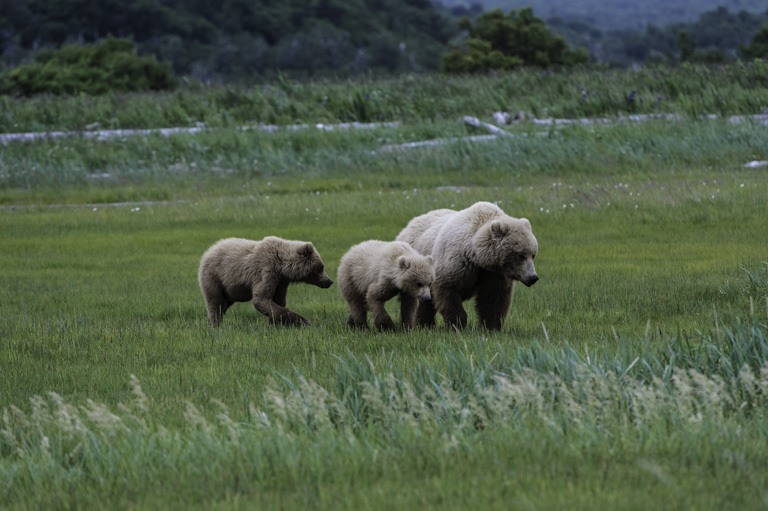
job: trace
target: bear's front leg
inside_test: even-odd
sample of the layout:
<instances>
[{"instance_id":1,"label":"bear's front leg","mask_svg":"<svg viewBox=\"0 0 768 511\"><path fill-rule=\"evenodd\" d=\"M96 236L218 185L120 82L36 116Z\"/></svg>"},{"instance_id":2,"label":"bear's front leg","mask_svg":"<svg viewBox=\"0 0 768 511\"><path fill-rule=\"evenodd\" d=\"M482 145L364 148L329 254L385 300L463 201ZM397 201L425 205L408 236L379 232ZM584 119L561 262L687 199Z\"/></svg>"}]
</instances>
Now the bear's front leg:
<instances>
[{"instance_id":1,"label":"bear's front leg","mask_svg":"<svg viewBox=\"0 0 768 511\"><path fill-rule=\"evenodd\" d=\"M385 301L393 297L395 293L372 285L367 292L366 301L371 311L375 327L379 330L393 330L397 327L394 322L385 309Z\"/></svg>"},{"instance_id":2,"label":"bear's front leg","mask_svg":"<svg viewBox=\"0 0 768 511\"><path fill-rule=\"evenodd\" d=\"M401 311L401 323L406 330L409 330L413 328L417 307L417 299L413 296L406 293L400 293Z\"/></svg>"},{"instance_id":3,"label":"bear's front leg","mask_svg":"<svg viewBox=\"0 0 768 511\"><path fill-rule=\"evenodd\" d=\"M281 280L276 287L272 299L275 303L285 308L287 301L287 293L289 284L289 280Z\"/></svg>"},{"instance_id":4,"label":"bear's front leg","mask_svg":"<svg viewBox=\"0 0 768 511\"><path fill-rule=\"evenodd\" d=\"M436 317L437 311L434 305L434 301L429 302L420 302L417 304L415 321L417 325L429 328L435 326L436 322Z\"/></svg>"},{"instance_id":5,"label":"bear's front leg","mask_svg":"<svg viewBox=\"0 0 768 511\"><path fill-rule=\"evenodd\" d=\"M467 314L463 306L462 298L460 294L449 289L436 289L435 294L436 307L442 316L447 326L459 329L463 329L467 324Z\"/></svg>"},{"instance_id":6,"label":"bear's front leg","mask_svg":"<svg viewBox=\"0 0 768 511\"><path fill-rule=\"evenodd\" d=\"M254 297L253 302L254 306L258 311L267 316L272 324L279 324L288 326L299 325L308 325L309 323L305 318L285 307L279 305L271 300L260 297Z\"/></svg>"},{"instance_id":7,"label":"bear's front leg","mask_svg":"<svg viewBox=\"0 0 768 511\"><path fill-rule=\"evenodd\" d=\"M349 327L362 329L364 330L368 330L367 319L367 309L365 299L362 295L356 294L353 297L349 298L348 304L350 311L350 315L346 323Z\"/></svg>"},{"instance_id":8,"label":"bear's front leg","mask_svg":"<svg viewBox=\"0 0 768 511\"><path fill-rule=\"evenodd\" d=\"M483 272L480 277L477 292L475 305L479 320L481 325L490 330L500 330L504 320L508 314L511 303L511 298L514 282L501 275L488 272Z\"/></svg>"}]
</instances>

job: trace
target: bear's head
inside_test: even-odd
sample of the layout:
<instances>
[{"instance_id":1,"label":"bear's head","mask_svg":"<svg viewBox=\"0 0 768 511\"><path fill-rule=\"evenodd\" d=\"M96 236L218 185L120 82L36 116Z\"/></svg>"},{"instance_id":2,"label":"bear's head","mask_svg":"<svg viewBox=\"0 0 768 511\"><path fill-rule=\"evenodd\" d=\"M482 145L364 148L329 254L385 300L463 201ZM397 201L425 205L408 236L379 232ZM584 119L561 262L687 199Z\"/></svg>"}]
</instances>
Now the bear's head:
<instances>
[{"instance_id":1,"label":"bear's head","mask_svg":"<svg viewBox=\"0 0 768 511\"><path fill-rule=\"evenodd\" d=\"M537 241L533 234L530 222L525 218L501 217L485 223L475 234L472 239L474 262L480 267L489 271L501 274L512 280L517 280L530 287L538 281L533 261L538 251Z\"/></svg>"},{"instance_id":2,"label":"bear's head","mask_svg":"<svg viewBox=\"0 0 768 511\"><path fill-rule=\"evenodd\" d=\"M327 288L334 284L325 271L323 261L311 242L299 242L297 246L295 255L284 262L283 272L289 279L295 282L302 282L314 285L323 288Z\"/></svg>"},{"instance_id":3,"label":"bear's head","mask_svg":"<svg viewBox=\"0 0 768 511\"><path fill-rule=\"evenodd\" d=\"M424 256L415 253L408 255L402 255L397 258L397 274L395 280L396 286L403 291L417 297L421 302L428 302L432 300L430 288L435 278L432 256Z\"/></svg>"}]
</instances>

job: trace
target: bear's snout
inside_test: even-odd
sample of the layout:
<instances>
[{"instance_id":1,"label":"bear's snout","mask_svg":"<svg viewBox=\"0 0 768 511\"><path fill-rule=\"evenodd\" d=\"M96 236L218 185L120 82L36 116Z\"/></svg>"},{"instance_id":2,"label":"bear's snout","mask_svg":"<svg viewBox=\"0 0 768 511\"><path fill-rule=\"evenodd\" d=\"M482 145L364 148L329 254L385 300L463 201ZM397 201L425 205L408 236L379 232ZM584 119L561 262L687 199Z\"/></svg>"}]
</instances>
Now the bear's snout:
<instances>
[{"instance_id":1,"label":"bear's snout","mask_svg":"<svg viewBox=\"0 0 768 511\"><path fill-rule=\"evenodd\" d=\"M422 302L427 303L432 301L432 297L431 296L427 294L428 295L421 295L419 296L419 300Z\"/></svg>"},{"instance_id":2,"label":"bear's snout","mask_svg":"<svg viewBox=\"0 0 768 511\"><path fill-rule=\"evenodd\" d=\"M323 276L318 284L318 287L324 288L322 289L329 288L333 283L333 281L326 275Z\"/></svg>"},{"instance_id":3,"label":"bear's snout","mask_svg":"<svg viewBox=\"0 0 768 511\"><path fill-rule=\"evenodd\" d=\"M539 279L538 274L534 274L520 281L528 287L530 287L536 283Z\"/></svg>"}]
</instances>

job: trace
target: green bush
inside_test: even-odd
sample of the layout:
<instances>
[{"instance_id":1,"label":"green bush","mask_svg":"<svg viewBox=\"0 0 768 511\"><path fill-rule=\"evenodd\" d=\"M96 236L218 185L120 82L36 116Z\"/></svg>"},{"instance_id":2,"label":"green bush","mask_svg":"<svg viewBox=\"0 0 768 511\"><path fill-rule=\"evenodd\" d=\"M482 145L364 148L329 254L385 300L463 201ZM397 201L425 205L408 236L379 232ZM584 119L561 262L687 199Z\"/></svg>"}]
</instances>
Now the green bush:
<instances>
[{"instance_id":1,"label":"green bush","mask_svg":"<svg viewBox=\"0 0 768 511\"><path fill-rule=\"evenodd\" d=\"M744 59L768 59L768 23L763 25L758 33L753 38L749 46L740 45L739 52Z\"/></svg>"},{"instance_id":2,"label":"green bush","mask_svg":"<svg viewBox=\"0 0 768 511\"><path fill-rule=\"evenodd\" d=\"M467 73L484 72L490 70L509 70L523 65L545 68L556 66L570 66L585 62L589 59L585 49L570 50L563 37L553 35L543 21L535 16L531 8L524 8L517 11L513 10L506 15L499 9L484 13L476 21L474 25L466 18L462 19L459 26L469 32L469 39L460 47L454 47L442 59L442 70L447 73Z\"/></svg>"},{"instance_id":3,"label":"green bush","mask_svg":"<svg viewBox=\"0 0 768 511\"><path fill-rule=\"evenodd\" d=\"M110 37L96 44L79 46L66 46L58 50L43 50L37 54L32 62L0 73L0 94L20 95L29 96L42 93L63 94L72 94L83 93L94 95L104 94L113 91L135 91L173 89L177 86L177 80L168 63L159 63L154 56L139 56L132 41Z\"/></svg>"}]
</instances>

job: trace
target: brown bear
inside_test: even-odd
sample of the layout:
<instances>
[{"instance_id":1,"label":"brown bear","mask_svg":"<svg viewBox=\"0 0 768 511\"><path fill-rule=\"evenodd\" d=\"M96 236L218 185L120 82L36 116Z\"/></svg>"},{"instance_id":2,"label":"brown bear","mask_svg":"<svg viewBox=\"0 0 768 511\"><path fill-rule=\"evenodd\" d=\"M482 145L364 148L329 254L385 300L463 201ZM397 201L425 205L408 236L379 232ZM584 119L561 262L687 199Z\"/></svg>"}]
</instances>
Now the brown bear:
<instances>
[{"instance_id":1,"label":"brown bear","mask_svg":"<svg viewBox=\"0 0 768 511\"><path fill-rule=\"evenodd\" d=\"M347 325L367 330L367 311L371 310L375 327L380 330L391 330L395 328L395 323L385 309L385 302L399 294L401 303L401 324L406 329L412 328L418 300L422 302L429 302L431 298L430 288L435 276L431 256L423 256L406 243L370 240L354 246L342 257L338 271L339 288L349 307L350 313Z\"/></svg>"},{"instance_id":2,"label":"brown bear","mask_svg":"<svg viewBox=\"0 0 768 511\"><path fill-rule=\"evenodd\" d=\"M531 287L538 280L533 261L539 249L528 219L508 217L497 205L486 202L479 202L461 211L445 209L435 210L412 219L396 239L408 243L419 252L433 257L436 277L432 287L433 302L418 304L417 323L423 325L434 325L436 312L440 313L448 326L462 328L467 325L467 314L461 303L475 296L477 313L482 325L491 330L499 330L509 310L514 280Z\"/></svg>"},{"instance_id":3,"label":"brown bear","mask_svg":"<svg viewBox=\"0 0 768 511\"><path fill-rule=\"evenodd\" d=\"M271 323L286 325L304 325L308 323L306 319L286 307L286 297L289 284L295 282L303 282L327 289L333 282L325 272L322 259L311 242L291 241L269 235L260 241L237 238L222 239L210 247L202 256L198 275L200 287L206 302L209 320L212 326L217 326L232 303L252 301L255 308L268 317Z\"/></svg>"}]
</instances>

